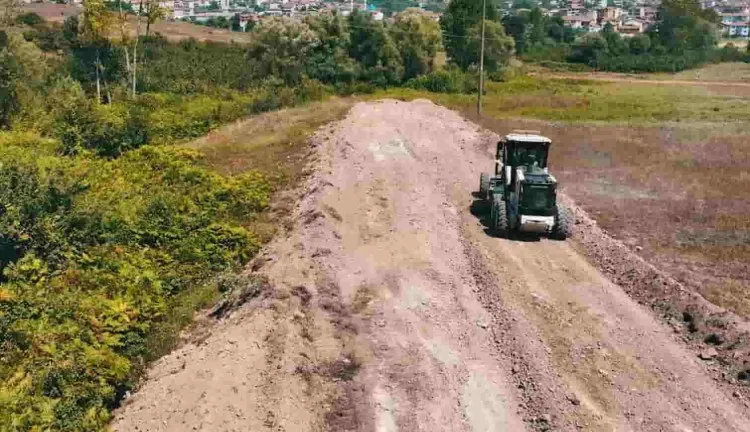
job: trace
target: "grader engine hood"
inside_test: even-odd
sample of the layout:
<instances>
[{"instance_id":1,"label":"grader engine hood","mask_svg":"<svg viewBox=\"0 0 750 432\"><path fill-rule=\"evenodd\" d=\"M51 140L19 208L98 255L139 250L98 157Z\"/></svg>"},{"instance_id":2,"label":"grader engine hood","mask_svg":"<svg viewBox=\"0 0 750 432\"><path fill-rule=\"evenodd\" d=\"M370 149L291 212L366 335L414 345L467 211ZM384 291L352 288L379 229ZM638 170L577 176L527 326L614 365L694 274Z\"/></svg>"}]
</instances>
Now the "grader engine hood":
<instances>
[{"instance_id":1,"label":"grader engine hood","mask_svg":"<svg viewBox=\"0 0 750 432\"><path fill-rule=\"evenodd\" d=\"M555 225L556 179L544 170L528 170L524 168L518 168L516 189L518 220L518 229L523 232L544 233L550 233Z\"/></svg>"},{"instance_id":2,"label":"grader engine hood","mask_svg":"<svg viewBox=\"0 0 750 432\"><path fill-rule=\"evenodd\" d=\"M554 177L543 170L528 172L519 167L517 174L517 195L519 200L518 204L522 214L537 216L551 216L554 212L556 201L556 190L557 182Z\"/></svg>"}]
</instances>

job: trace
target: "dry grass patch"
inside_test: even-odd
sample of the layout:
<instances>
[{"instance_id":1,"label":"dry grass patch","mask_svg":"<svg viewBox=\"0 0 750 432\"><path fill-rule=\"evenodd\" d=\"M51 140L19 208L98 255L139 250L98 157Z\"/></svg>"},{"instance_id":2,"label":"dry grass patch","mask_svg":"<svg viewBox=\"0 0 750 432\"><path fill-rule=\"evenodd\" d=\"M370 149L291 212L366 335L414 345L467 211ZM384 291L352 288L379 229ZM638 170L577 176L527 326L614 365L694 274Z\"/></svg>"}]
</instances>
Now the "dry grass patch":
<instances>
[{"instance_id":1,"label":"dry grass patch","mask_svg":"<svg viewBox=\"0 0 750 432\"><path fill-rule=\"evenodd\" d=\"M652 74L648 75L649 78L669 80L687 80L710 81L727 81L750 82L750 63L736 62L734 63L723 63L707 65L701 68L685 71L674 74ZM736 45L738 42L731 42Z\"/></svg>"},{"instance_id":2,"label":"dry grass patch","mask_svg":"<svg viewBox=\"0 0 750 432\"><path fill-rule=\"evenodd\" d=\"M218 129L201 138L183 145L198 150L204 155L204 163L211 168L224 174L235 175L251 170L259 171L270 179L276 193L272 203L271 211L262 213L257 220L252 221L254 232L262 239L267 240L272 236L290 213L297 201L293 194L295 185L300 183L306 174L306 164L310 151L307 145L309 136L325 124L343 117L356 100L349 98L331 98L324 101L249 117Z\"/></svg>"},{"instance_id":3,"label":"dry grass patch","mask_svg":"<svg viewBox=\"0 0 750 432\"><path fill-rule=\"evenodd\" d=\"M184 145L201 151L205 156L205 163L223 174L235 175L250 169L258 170L269 176L281 178L285 182L298 180L303 171L305 157L308 152L305 146L308 136L322 125L341 118L354 103L354 99L340 98L332 98L325 101L249 117L218 129L201 138Z\"/></svg>"}]
</instances>

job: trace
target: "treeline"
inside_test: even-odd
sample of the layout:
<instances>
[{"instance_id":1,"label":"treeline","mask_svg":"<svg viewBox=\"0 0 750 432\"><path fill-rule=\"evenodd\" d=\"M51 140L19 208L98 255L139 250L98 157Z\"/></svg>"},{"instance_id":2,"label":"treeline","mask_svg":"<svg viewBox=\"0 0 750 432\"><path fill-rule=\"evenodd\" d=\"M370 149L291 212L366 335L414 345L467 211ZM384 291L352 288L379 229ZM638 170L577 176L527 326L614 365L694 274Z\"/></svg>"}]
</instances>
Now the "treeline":
<instances>
[{"instance_id":1,"label":"treeline","mask_svg":"<svg viewBox=\"0 0 750 432\"><path fill-rule=\"evenodd\" d=\"M509 15L503 18L505 29L514 39L518 56L525 60L555 66L568 62L586 66L597 70L619 72L675 72L713 62L736 61L750 61L750 54L742 51L731 45L721 48L717 47L717 26L720 20L715 11L701 8L697 0L666 0L659 6L656 23L641 34L630 37L624 37L616 32L612 24L606 23L600 33L588 33L567 28L561 17L545 17L538 8Z\"/></svg>"}]
</instances>

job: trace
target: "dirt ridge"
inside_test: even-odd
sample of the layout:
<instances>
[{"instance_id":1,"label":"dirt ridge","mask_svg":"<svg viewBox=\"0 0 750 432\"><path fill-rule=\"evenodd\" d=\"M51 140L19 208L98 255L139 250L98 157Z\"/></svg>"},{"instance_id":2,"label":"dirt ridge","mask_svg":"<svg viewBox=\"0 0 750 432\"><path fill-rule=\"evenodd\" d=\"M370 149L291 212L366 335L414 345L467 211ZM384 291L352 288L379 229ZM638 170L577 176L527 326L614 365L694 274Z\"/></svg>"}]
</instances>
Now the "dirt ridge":
<instances>
[{"instance_id":1,"label":"dirt ridge","mask_svg":"<svg viewBox=\"0 0 750 432\"><path fill-rule=\"evenodd\" d=\"M690 430L750 430L750 412L728 384L717 383L714 374L650 308L651 296L640 305L625 291L639 291L639 285L621 287L608 280L629 274L632 256L612 253L619 248L579 210L575 242L492 238L472 197L480 171L491 168L495 136L446 109L424 100L409 102L386 100L355 105L345 119L322 129L312 138L314 172L306 183L290 230L275 239L248 270L267 277L269 289L214 325L209 336L162 359L152 368L151 379L117 415L114 430L402 431L591 430L685 431ZM588 241L599 246L587 252Z\"/></svg>"}]
</instances>

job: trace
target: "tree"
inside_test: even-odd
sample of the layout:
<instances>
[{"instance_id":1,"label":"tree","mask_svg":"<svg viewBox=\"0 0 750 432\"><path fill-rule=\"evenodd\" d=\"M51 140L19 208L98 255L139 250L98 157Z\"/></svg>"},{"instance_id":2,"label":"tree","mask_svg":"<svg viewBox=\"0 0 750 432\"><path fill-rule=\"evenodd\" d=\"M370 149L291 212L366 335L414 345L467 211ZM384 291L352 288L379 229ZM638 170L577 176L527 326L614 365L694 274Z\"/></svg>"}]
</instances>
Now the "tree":
<instances>
[{"instance_id":1,"label":"tree","mask_svg":"<svg viewBox=\"0 0 750 432\"><path fill-rule=\"evenodd\" d=\"M555 41L559 43L567 42L565 39L566 33L565 31L566 27L562 18L562 17L557 16L548 20L546 28L547 36Z\"/></svg>"},{"instance_id":2,"label":"tree","mask_svg":"<svg viewBox=\"0 0 750 432\"><path fill-rule=\"evenodd\" d=\"M16 17L20 10L21 6L19 0L0 0L0 24L2 24L2 27L9 27L14 25Z\"/></svg>"},{"instance_id":3,"label":"tree","mask_svg":"<svg viewBox=\"0 0 750 432\"><path fill-rule=\"evenodd\" d=\"M500 23L493 21L486 21L485 26L485 45L484 66L487 71L491 73L500 71L503 66L506 66L512 54L514 46L514 39L506 35L503 27ZM467 60L469 66L478 66L480 58L481 30L481 23L477 23L468 33L469 38L469 42L467 46Z\"/></svg>"},{"instance_id":4,"label":"tree","mask_svg":"<svg viewBox=\"0 0 750 432\"><path fill-rule=\"evenodd\" d=\"M219 4L216 0L212 0L209 5L208 8L209 11L217 11L221 9L220 5Z\"/></svg>"},{"instance_id":5,"label":"tree","mask_svg":"<svg viewBox=\"0 0 750 432\"><path fill-rule=\"evenodd\" d=\"M643 34L639 34L632 37L629 41L629 47L630 53L636 55L640 55L644 54L648 52L651 46L651 40L648 36Z\"/></svg>"},{"instance_id":6,"label":"tree","mask_svg":"<svg viewBox=\"0 0 750 432\"><path fill-rule=\"evenodd\" d=\"M349 56L358 62L360 69L359 78L380 86L402 82L404 70L401 56L395 43L385 28L382 22L374 21L371 15L356 11L349 16L351 42L349 52Z\"/></svg>"},{"instance_id":7,"label":"tree","mask_svg":"<svg viewBox=\"0 0 750 432\"><path fill-rule=\"evenodd\" d=\"M439 24L420 9L409 9L396 15L391 31L397 47L402 56L404 67L404 79L406 80L432 71L434 67L434 60L441 45L441 36Z\"/></svg>"},{"instance_id":8,"label":"tree","mask_svg":"<svg viewBox=\"0 0 750 432\"><path fill-rule=\"evenodd\" d=\"M528 39L531 44L543 43L546 36L546 20L540 8L534 7L528 14Z\"/></svg>"},{"instance_id":9,"label":"tree","mask_svg":"<svg viewBox=\"0 0 750 432\"><path fill-rule=\"evenodd\" d=\"M8 37L5 31L0 31L0 129L9 127L12 115L16 113L19 107L18 98L16 92L16 83L19 76L19 69L16 61L10 52L8 46Z\"/></svg>"},{"instance_id":10,"label":"tree","mask_svg":"<svg viewBox=\"0 0 750 432\"><path fill-rule=\"evenodd\" d=\"M20 24L30 26L35 26L44 23L44 19L36 13L32 12L28 12L20 15L17 15L15 20L17 24Z\"/></svg>"},{"instance_id":11,"label":"tree","mask_svg":"<svg viewBox=\"0 0 750 432\"><path fill-rule=\"evenodd\" d=\"M583 63L594 66L598 59L606 54L608 49L607 41L601 34L595 33L589 33L585 34L574 42L571 57L570 59L572 62Z\"/></svg>"},{"instance_id":12,"label":"tree","mask_svg":"<svg viewBox=\"0 0 750 432\"><path fill-rule=\"evenodd\" d=\"M150 36L150 29L151 25L157 22L157 21L166 17L167 10L160 5L160 0L146 0L146 16L147 20L146 31L146 36Z\"/></svg>"},{"instance_id":13,"label":"tree","mask_svg":"<svg viewBox=\"0 0 750 432\"><path fill-rule=\"evenodd\" d=\"M720 18L714 10L701 8L697 0L664 0L659 7L657 15L657 22L649 31L653 39L672 53L680 54L689 50L705 52L715 47L718 39L716 25L720 22Z\"/></svg>"},{"instance_id":14,"label":"tree","mask_svg":"<svg viewBox=\"0 0 750 432\"><path fill-rule=\"evenodd\" d=\"M357 78L358 66L355 60L349 57L351 38L347 20L338 14L330 15L307 16L304 21L320 39L320 44L315 47L309 55L306 68L309 76L327 83L350 83Z\"/></svg>"},{"instance_id":15,"label":"tree","mask_svg":"<svg viewBox=\"0 0 750 432\"><path fill-rule=\"evenodd\" d=\"M84 10L83 15L82 37L91 45L95 46L95 74L97 101L101 102L101 81L102 67L100 46L106 43L109 32L109 28L113 21L112 16L103 0L84 0L83 3Z\"/></svg>"},{"instance_id":16,"label":"tree","mask_svg":"<svg viewBox=\"0 0 750 432\"><path fill-rule=\"evenodd\" d=\"M284 17L273 17L264 20L253 29L252 36L247 52L248 59L254 75L258 78L273 76L280 78L289 85L298 84L302 80L307 57L320 43L318 36L310 28L306 23Z\"/></svg>"},{"instance_id":17,"label":"tree","mask_svg":"<svg viewBox=\"0 0 750 432\"><path fill-rule=\"evenodd\" d=\"M440 22L443 33L445 49L450 61L465 70L472 63L471 59L475 59L478 54L469 52L469 46L471 42L468 38L469 30L482 21L482 8L483 0L452 0L442 17ZM489 21L498 21L498 16L497 11L493 1L486 1L486 19Z\"/></svg>"},{"instance_id":18,"label":"tree","mask_svg":"<svg viewBox=\"0 0 750 432\"><path fill-rule=\"evenodd\" d=\"M526 16L521 14L510 14L502 18L502 23L505 29L505 32L515 40L515 47L517 54L521 55L521 54L525 53L526 47L526 31L527 23Z\"/></svg>"},{"instance_id":19,"label":"tree","mask_svg":"<svg viewBox=\"0 0 750 432\"><path fill-rule=\"evenodd\" d=\"M63 24L62 31L64 39L71 45L75 45L78 41L79 33L80 29L80 25L78 16L71 16L66 18Z\"/></svg>"},{"instance_id":20,"label":"tree","mask_svg":"<svg viewBox=\"0 0 750 432\"><path fill-rule=\"evenodd\" d=\"M609 54L614 56L618 56L626 54L629 50L629 46L627 42L623 40L619 33L615 31L614 25L610 22L607 22L604 26L602 30L602 34L604 38L607 42L607 46Z\"/></svg>"}]
</instances>

